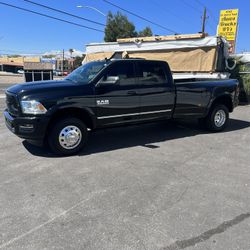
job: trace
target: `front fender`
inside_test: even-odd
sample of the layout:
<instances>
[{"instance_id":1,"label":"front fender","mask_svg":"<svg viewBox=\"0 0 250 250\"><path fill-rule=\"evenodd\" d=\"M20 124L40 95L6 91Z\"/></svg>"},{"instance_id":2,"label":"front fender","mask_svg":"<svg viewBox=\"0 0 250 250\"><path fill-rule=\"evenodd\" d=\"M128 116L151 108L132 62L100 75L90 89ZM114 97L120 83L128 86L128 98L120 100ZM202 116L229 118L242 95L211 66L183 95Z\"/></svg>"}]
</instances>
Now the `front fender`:
<instances>
[{"instance_id":1,"label":"front fender","mask_svg":"<svg viewBox=\"0 0 250 250\"><path fill-rule=\"evenodd\" d=\"M93 123L93 128L96 128L97 124L97 120L96 115L93 108L91 107L84 107L78 103L72 102L69 102L65 103L59 103L50 108L47 113L46 116L52 117L57 114L60 113L62 113L61 114L65 112L65 113L69 112L69 114L75 112L76 112L82 115L83 117L87 115L91 120L92 125Z\"/></svg>"}]
</instances>

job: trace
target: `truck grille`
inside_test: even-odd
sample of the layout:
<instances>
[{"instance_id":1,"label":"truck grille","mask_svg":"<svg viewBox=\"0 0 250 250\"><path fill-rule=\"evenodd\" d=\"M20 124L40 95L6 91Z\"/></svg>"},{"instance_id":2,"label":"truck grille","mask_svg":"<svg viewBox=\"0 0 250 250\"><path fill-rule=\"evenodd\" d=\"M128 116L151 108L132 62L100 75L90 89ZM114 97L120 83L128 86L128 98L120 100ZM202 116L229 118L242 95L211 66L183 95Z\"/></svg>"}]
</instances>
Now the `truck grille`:
<instances>
[{"instance_id":1,"label":"truck grille","mask_svg":"<svg viewBox=\"0 0 250 250\"><path fill-rule=\"evenodd\" d=\"M17 99L16 95L6 92L6 103L8 112L13 115L18 115L19 111L19 108Z\"/></svg>"}]
</instances>

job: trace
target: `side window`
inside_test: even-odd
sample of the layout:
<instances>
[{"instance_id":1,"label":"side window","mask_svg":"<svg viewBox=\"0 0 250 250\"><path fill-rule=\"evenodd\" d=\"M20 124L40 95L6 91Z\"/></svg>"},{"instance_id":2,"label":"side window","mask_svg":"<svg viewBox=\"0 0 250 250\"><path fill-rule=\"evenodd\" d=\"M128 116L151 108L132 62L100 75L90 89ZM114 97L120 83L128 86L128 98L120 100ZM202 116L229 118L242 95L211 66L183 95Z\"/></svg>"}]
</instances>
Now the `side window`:
<instances>
[{"instance_id":1,"label":"side window","mask_svg":"<svg viewBox=\"0 0 250 250\"><path fill-rule=\"evenodd\" d=\"M108 69L104 76L102 80L102 82L108 81L111 79L115 79L116 83L117 83L120 85L126 85L135 84L135 77L134 66L133 62L128 62L122 61L124 62L117 62L112 65L111 65L110 69Z\"/></svg>"},{"instance_id":2,"label":"side window","mask_svg":"<svg viewBox=\"0 0 250 250\"><path fill-rule=\"evenodd\" d=\"M162 63L154 62L138 62L138 68L137 75L139 82L147 85L160 84L164 84L168 82L167 79L164 68L164 66Z\"/></svg>"}]
</instances>

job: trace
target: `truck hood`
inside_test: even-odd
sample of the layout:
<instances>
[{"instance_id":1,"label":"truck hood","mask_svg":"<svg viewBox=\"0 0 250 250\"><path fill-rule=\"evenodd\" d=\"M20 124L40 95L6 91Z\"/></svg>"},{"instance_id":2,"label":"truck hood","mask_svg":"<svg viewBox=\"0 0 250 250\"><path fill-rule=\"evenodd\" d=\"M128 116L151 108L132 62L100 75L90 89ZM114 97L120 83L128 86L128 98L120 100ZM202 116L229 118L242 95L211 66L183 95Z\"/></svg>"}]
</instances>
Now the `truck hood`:
<instances>
[{"instance_id":1,"label":"truck hood","mask_svg":"<svg viewBox=\"0 0 250 250\"><path fill-rule=\"evenodd\" d=\"M67 80L50 80L48 81L39 81L27 83L17 84L12 86L7 89L7 93L8 92L16 94L20 94L28 92L32 92L32 93L36 92L40 92L44 91L46 92L51 89L57 89L70 87L75 86L77 85L71 81Z\"/></svg>"},{"instance_id":2,"label":"truck hood","mask_svg":"<svg viewBox=\"0 0 250 250\"><path fill-rule=\"evenodd\" d=\"M84 83L80 84L75 83L69 80L61 80L59 81L40 81L15 85L7 89L7 92L13 93L13 94L17 95L19 100L36 100L42 102L43 104L50 105L48 107L59 100L62 100L66 98L89 96L94 94L94 87L92 84L88 84Z\"/></svg>"}]
</instances>

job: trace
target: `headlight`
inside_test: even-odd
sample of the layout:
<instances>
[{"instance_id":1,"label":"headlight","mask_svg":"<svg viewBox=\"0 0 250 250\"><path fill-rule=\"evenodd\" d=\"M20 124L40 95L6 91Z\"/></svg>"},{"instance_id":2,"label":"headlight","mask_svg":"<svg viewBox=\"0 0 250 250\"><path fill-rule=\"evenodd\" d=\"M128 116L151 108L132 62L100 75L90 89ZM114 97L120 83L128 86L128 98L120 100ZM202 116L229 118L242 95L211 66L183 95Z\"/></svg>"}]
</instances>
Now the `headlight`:
<instances>
[{"instance_id":1,"label":"headlight","mask_svg":"<svg viewBox=\"0 0 250 250\"><path fill-rule=\"evenodd\" d=\"M26 114L43 114L47 112L47 110L40 102L33 100L29 101L21 101L22 112Z\"/></svg>"}]
</instances>

